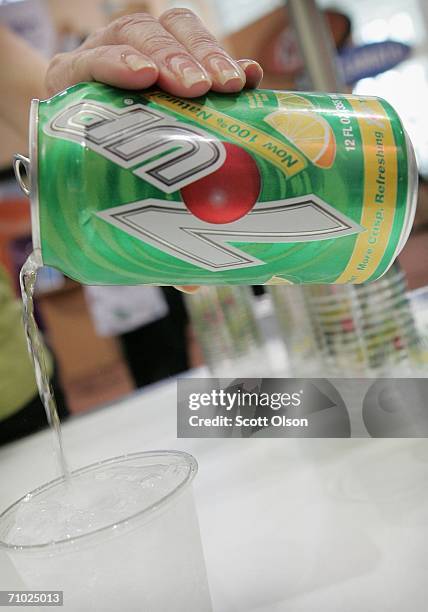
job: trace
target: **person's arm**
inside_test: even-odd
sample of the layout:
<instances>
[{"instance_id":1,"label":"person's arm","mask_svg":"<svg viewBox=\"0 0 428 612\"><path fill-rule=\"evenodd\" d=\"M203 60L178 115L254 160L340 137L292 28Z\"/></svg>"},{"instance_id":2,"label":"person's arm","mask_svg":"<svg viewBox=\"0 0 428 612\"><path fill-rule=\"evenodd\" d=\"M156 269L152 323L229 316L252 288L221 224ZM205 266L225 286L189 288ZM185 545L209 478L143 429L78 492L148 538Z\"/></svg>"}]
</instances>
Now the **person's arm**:
<instances>
[{"instance_id":1,"label":"person's arm","mask_svg":"<svg viewBox=\"0 0 428 612\"><path fill-rule=\"evenodd\" d=\"M0 117L10 125L20 136L27 137L29 109L31 99L36 97L42 99L47 97L47 91L45 85L45 79L48 63L44 58L21 38L5 27L0 25L0 82L1 86L0 103Z\"/></svg>"}]
</instances>

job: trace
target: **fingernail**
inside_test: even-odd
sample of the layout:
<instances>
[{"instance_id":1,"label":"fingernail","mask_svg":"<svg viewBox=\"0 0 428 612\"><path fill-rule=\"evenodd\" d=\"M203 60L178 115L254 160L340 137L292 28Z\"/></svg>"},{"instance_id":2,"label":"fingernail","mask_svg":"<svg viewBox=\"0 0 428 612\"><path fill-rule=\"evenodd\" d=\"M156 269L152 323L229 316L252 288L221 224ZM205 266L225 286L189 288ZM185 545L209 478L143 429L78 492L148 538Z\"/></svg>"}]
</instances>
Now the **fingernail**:
<instances>
[{"instance_id":1,"label":"fingernail","mask_svg":"<svg viewBox=\"0 0 428 612\"><path fill-rule=\"evenodd\" d=\"M200 286L174 286L174 288L184 293L191 294L192 294L198 291L199 287Z\"/></svg>"},{"instance_id":2,"label":"fingernail","mask_svg":"<svg viewBox=\"0 0 428 612\"><path fill-rule=\"evenodd\" d=\"M251 66L256 66L258 65L255 61L251 60L243 59L242 60L238 60L238 63L241 68L245 71L245 69Z\"/></svg>"},{"instance_id":3,"label":"fingernail","mask_svg":"<svg viewBox=\"0 0 428 612\"><path fill-rule=\"evenodd\" d=\"M170 60L169 65L171 69L181 80L184 85L189 88L198 83L209 83L210 81L206 73L194 63L185 58L174 57Z\"/></svg>"},{"instance_id":4,"label":"fingernail","mask_svg":"<svg viewBox=\"0 0 428 612\"><path fill-rule=\"evenodd\" d=\"M260 65L256 61L249 59L242 59L237 62L242 69L246 77L246 85L252 88L257 87L260 83L263 77L263 71Z\"/></svg>"},{"instance_id":5,"label":"fingernail","mask_svg":"<svg viewBox=\"0 0 428 612\"><path fill-rule=\"evenodd\" d=\"M140 56L136 55L128 55L123 58L125 62L133 71L137 71L148 68L155 68L154 64L148 61L144 58Z\"/></svg>"},{"instance_id":6,"label":"fingernail","mask_svg":"<svg viewBox=\"0 0 428 612\"><path fill-rule=\"evenodd\" d=\"M226 58L220 57L215 57L210 59L209 63L211 68L215 75L217 80L223 85L228 83L233 80L239 79L243 86L245 82L244 74L239 68L233 61Z\"/></svg>"}]
</instances>

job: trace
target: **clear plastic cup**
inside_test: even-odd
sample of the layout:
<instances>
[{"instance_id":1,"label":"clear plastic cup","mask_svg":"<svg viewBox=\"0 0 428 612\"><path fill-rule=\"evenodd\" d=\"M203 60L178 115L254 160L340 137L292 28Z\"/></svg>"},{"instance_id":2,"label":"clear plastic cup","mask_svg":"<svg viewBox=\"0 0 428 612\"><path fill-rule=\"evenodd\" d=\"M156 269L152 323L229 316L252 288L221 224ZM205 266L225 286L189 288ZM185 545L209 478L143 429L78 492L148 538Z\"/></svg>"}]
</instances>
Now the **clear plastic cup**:
<instances>
[{"instance_id":1,"label":"clear plastic cup","mask_svg":"<svg viewBox=\"0 0 428 612\"><path fill-rule=\"evenodd\" d=\"M16 584L2 584L0 589L14 589L17 585L26 590L62 590L64 594L64 610L116 612L120 610L154 612L208 612L212 610L198 523L191 483L197 471L197 463L193 457L183 452L159 451L132 454L107 460L72 472L70 483L61 478L46 484L19 500L0 515L0 552L9 558L16 571Z\"/></svg>"},{"instance_id":2,"label":"clear plastic cup","mask_svg":"<svg viewBox=\"0 0 428 612\"><path fill-rule=\"evenodd\" d=\"M216 287L206 286L201 288L194 294L185 296L186 304L195 334L201 348L205 363L212 375L222 377L251 376L255 377L268 376L272 373L271 366L265 351L265 345L256 316L254 306L254 298L250 288L245 286L220 286Z\"/></svg>"},{"instance_id":3,"label":"clear plastic cup","mask_svg":"<svg viewBox=\"0 0 428 612\"><path fill-rule=\"evenodd\" d=\"M271 295L280 333L290 359L290 368L293 375L317 376L319 372L319 353L314 328L301 286L273 285L267 288L269 294Z\"/></svg>"}]
</instances>

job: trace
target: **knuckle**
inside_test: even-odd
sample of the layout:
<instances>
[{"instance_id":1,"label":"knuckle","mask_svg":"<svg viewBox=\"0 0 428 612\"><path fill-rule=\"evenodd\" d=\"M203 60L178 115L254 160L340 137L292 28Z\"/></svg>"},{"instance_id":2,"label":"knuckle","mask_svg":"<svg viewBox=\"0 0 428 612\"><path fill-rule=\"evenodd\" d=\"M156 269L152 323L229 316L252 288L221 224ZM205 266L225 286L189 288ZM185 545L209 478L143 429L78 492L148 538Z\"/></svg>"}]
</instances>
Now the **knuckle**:
<instances>
[{"instance_id":1,"label":"knuckle","mask_svg":"<svg viewBox=\"0 0 428 612\"><path fill-rule=\"evenodd\" d=\"M104 27L99 27L90 33L79 48L83 47L83 48L92 46L94 44L98 41L102 39L106 32L106 28Z\"/></svg>"},{"instance_id":2,"label":"knuckle","mask_svg":"<svg viewBox=\"0 0 428 612\"><path fill-rule=\"evenodd\" d=\"M109 49L114 49L115 55L120 56L123 54L139 54L139 51L134 47L128 44L120 44L118 45L114 45Z\"/></svg>"},{"instance_id":3,"label":"knuckle","mask_svg":"<svg viewBox=\"0 0 428 612\"><path fill-rule=\"evenodd\" d=\"M62 64L65 58L65 54L63 53L59 53L55 55L54 55L50 61L49 68L50 71L55 70Z\"/></svg>"},{"instance_id":4,"label":"knuckle","mask_svg":"<svg viewBox=\"0 0 428 612\"><path fill-rule=\"evenodd\" d=\"M156 21L152 16L147 13L137 13L130 15L125 15L112 22L109 27L110 32L115 39L119 40L128 34L130 30L149 24L155 23Z\"/></svg>"},{"instance_id":5,"label":"knuckle","mask_svg":"<svg viewBox=\"0 0 428 612\"><path fill-rule=\"evenodd\" d=\"M208 62L212 59L222 59L226 58L230 60L231 59L229 56L220 46L216 45L210 45L212 46L206 48L206 52L203 54L202 61L207 62Z\"/></svg>"},{"instance_id":6,"label":"knuckle","mask_svg":"<svg viewBox=\"0 0 428 612\"><path fill-rule=\"evenodd\" d=\"M83 54L82 52L76 52L78 53L73 53L70 58L70 68L72 73L78 73L79 70L81 66Z\"/></svg>"},{"instance_id":7,"label":"knuckle","mask_svg":"<svg viewBox=\"0 0 428 612\"><path fill-rule=\"evenodd\" d=\"M162 23L174 25L178 21L184 18L196 18L195 13L189 9L185 8L177 7L169 9L162 14L159 20Z\"/></svg>"},{"instance_id":8,"label":"knuckle","mask_svg":"<svg viewBox=\"0 0 428 612\"><path fill-rule=\"evenodd\" d=\"M166 52L170 54L178 53L182 53L183 49L178 42L166 33L165 34L154 32L149 34L145 37L144 44L144 52L150 56L156 56L163 52L164 53Z\"/></svg>"},{"instance_id":9,"label":"knuckle","mask_svg":"<svg viewBox=\"0 0 428 612\"><path fill-rule=\"evenodd\" d=\"M210 55L219 54L223 55L225 53L218 44L207 32L199 31L196 30L188 34L187 40L188 48L196 50L204 57Z\"/></svg>"},{"instance_id":10,"label":"knuckle","mask_svg":"<svg viewBox=\"0 0 428 612\"><path fill-rule=\"evenodd\" d=\"M119 46L113 45L115 46L99 46L92 49L87 56L94 60L101 60L107 57L114 59L116 50L119 50ZM80 58L78 57L76 61L78 62L83 58L81 53Z\"/></svg>"},{"instance_id":11,"label":"knuckle","mask_svg":"<svg viewBox=\"0 0 428 612\"><path fill-rule=\"evenodd\" d=\"M86 40L88 41L92 40L97 39L104 33L105 29L105 27L98 27L90 34Z\"/></svg>"}]
</instances>

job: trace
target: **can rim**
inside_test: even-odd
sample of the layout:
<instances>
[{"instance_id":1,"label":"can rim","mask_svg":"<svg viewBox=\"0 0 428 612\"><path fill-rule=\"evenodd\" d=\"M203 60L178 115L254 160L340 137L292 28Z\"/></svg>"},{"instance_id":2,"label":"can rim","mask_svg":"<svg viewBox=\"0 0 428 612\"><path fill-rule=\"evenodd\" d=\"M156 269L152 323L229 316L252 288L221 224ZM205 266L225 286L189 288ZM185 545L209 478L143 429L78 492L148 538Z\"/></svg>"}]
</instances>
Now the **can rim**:
<instances>
[{"instance_id":1,"label":"can rim","mask_svg":"<svg viewBox=\"0 0 428 612\"><path fill-rule=\"evenodd\" d=\"M40 260L40 264L42 264L41 240L40 231L39 197L38 178L38 141L39 105L40 101L34 98L31 102L29 126L29 144L30 166L30 194L31 216L32 234L33 248Z\"/></svg>"}]
</instances>

